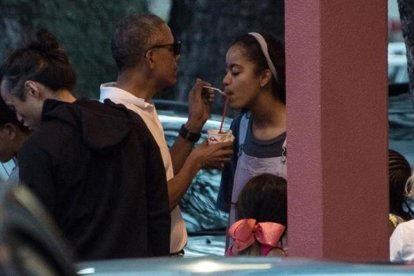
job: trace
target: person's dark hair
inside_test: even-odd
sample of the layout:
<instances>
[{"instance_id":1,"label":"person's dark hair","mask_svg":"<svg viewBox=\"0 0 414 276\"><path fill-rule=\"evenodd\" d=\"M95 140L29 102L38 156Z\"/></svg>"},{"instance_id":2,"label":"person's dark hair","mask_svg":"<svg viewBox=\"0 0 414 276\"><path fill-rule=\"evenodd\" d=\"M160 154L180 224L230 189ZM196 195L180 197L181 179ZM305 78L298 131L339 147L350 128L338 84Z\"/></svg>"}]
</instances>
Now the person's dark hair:
<instances>
[{"instance_id":1,"label":"person's dark hair","mask_svg":"<svg viewBox=\"0 0 414 276\"><path fill-rule=\"evenodd\" d=\"M64 89L71 91L73 90L76 82L75 72L70 63L67 55L63 48L60 47L54 35L45 29L41 29L34 34L27 34L23 40L23 47L12 52L1 66L1 80L6 80L7 87L11 90L11 94L23 100L25 99L24 88L24 83L28 80L36 81L47 87L53 91Z\"/></svg>"},{"instance_id":2,"label":"person's dark hair","mask_svg":"<svg viewBox=\"0 0 414 276\"><path fill-rule=\"evenodd\" d=\"M19 121L17 117L15 112L7 106L1 96L0 99L0 128L4 127L7 123L10 123L18 127L22 132L26 133L30 133L30 130Z\"/></svg>"},{"instance_id":3,"label":"person's dark hair","mask_svg":"<svg viewBox=\"0 0 414 276\"><path fill-rule=\"evenodd\" d=\"M266 173L265 174L261 174L250 179L243 188L239 196L237 203L238 218L236 219L250 218L256 219L257 222L275 222L287 226L287 183L285 179L279 176Z\"/></svg>"},{"instance_id":4,"label":"person's dark hair","mask_svg":"<svg viewBox=\"0 0 414 276\"><path fill-rule=\"evenodd\" d=\"M408 179L411 175L411 169L410 165L404 156L394 150L389 149L389 191L390 209L390 213L394 214L399 216L405 220L409 220L411 218L409 214L403 210L403 204L405 201L405 185Z\"/></svg>"},{"instance_id":5,"label":"person's dark hair","mask_svg":"<svg viewBox=\"0 0 414 276\"><path fill-rule=\"evenodd\" d=\"M146 50L154 44L157 44L157 39L160 39L161 33L162 32L161 27L166 23L159 17L152 14L138 15L140 14L131 14L120 20L115 27L111 42L112 55L117 65L119 71L122 71L138 64L144 57Z\"/></svg>"},{"instance_id":6,"label":"person's dark hair","mask_svg":"<svg viewBox=\"0 0 414 276\"><path fill-rule=\"evenodd\" d=\"M17 118L15 112L12 110L7 106L1 96L0 99L0 128L4 126L5 124L10 123L11 123L15 125L20 125L20 123Z\"/></svg>"},{"instance_id":7,"label":"person's dark hair","mask_svg":"<svg viewBox=\"0 0 414 276\"><path fill-rule=\"evenodd\" d=\"M269 33L260 32L267 44L269 55L274 65L277 72L278 77L277 81L272 75L272 85L274 93L274 96L284 103L286 102L285 75L285 51L283 42L277 39ZM256 65L256 73L259 74L264 70L269 68L267 61L259 44L255 37L249 34L245 34L238 37L233 41L232 45L238 45L242 47L245 51L244 52L247 59L251 62Z\"/></svg>"}]
</instances>

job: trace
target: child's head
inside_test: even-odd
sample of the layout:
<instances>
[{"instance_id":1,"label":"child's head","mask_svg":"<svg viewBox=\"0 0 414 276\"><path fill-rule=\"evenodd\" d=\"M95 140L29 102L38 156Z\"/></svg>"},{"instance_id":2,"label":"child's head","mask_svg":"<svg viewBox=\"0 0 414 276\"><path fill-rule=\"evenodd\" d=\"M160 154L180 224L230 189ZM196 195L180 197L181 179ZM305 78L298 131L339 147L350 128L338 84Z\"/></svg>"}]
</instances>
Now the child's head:
<instances>
[{"instance_id":1,"label":"child's head","mask_svg":"<svg viewBox=\"0 0 414 276\"><path fill-rule=\"evenodd\" d=\"M403 204L406 198L405 195L405 186L408 179L411 175L411 169L410 165L404 156L399 153L395 151L390 149L389 152L389 190L390 208L390 212L401 217L406 220L410 218L409 214L403 210Z\"/></svg>"},{"instance_id":2,"label":"child's head","mask_svg":"<svg viewBox=\"0 0 414 276\"><path fill-rule=\"evenodd\" d=\"M252 218L259 222L275 222L287 226L287 183L285 179L279 176L265 173L266 174L261 174L250 179L246 184L239 196L237 204L238 218L236 219L248 218Z\"/></svg>"},{"instance_id":3,"label":"child's head","mask_svg":"<svg viewBox=\"0 0 414 276\"><path fill-rule=\"evenodd\" d=\"M407 198L414 199L414 173L412 173L410 177L408 179L405 185L405 197Z\"/></svg>"},{"instance_id":4,"label":"child's head","mask_svg":"<svg viewBox=\"0 0 414 276\"><path fill-rule=\"evenodd\" d=\"M11 158L16 156L19 149L21 145L29 134L29 130L20 122L18 120L14 111L10 109L0 97L0 162L8 162Z\"/></svg>"},{"instance_id":5,"label":"child's head","mask_svg":"<svg viewBox=\"0 0 414 276\"><path fill-rule=\"evenodd\" d=\"M410 217L409 219L413 218L414 216L414 173L412 173L410 177L408 179L405 185L405 195L404 193L405 199L405 208L402 209L408 213Z\"/></svg>"}]
</instances>

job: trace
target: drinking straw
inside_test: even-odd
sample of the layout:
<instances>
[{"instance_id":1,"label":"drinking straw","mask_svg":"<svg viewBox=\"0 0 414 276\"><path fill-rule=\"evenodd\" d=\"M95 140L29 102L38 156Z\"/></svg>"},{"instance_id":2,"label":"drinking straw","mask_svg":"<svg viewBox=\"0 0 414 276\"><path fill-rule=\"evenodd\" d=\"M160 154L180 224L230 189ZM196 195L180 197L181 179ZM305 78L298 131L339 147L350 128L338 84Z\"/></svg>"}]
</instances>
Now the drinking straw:
<instances>
[{"instance_id":1,"label":"drinking straw","mask_svg":"<svg viewBox=\"0 0 414 276\"><path fill-rule=\"evenodd\" d=\"M222 130L223 125L225 117L227 111L228 103L229 98L227 97L225 97L225 101L223 109L221 122L219 130L219 133L223 133Z\"/></svg>"}]
</instances>

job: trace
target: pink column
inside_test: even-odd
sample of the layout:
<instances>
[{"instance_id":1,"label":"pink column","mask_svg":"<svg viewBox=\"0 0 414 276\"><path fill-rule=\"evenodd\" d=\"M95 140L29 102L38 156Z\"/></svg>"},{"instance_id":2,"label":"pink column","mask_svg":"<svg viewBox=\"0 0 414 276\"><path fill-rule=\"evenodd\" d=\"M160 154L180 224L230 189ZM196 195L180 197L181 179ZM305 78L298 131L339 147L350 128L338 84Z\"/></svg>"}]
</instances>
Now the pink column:
<instances>
[{"instance_id":1,"label":"pink column","mask_svg":"<svg viewBox=\"0 0 414 276\"><path fill-rule=\"evenodd\" d=\"M289 255L316 258L357 261L388 261L388 168L387 65L386 55L387 35L387 0L290 0L285 2L288 128L288 157Z\"/></svg>"}]
</instances>

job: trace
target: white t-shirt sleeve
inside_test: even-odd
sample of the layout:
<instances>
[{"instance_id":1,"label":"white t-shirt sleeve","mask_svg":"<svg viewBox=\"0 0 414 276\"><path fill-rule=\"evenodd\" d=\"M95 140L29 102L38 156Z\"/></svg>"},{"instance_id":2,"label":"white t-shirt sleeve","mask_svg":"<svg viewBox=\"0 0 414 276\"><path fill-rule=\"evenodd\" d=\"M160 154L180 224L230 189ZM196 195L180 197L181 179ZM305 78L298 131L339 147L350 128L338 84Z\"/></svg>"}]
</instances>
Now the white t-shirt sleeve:
<instances>
[{"instance_id":1,"label":"white t-shirt sleeve","mask_svg":"<svg viewBox=\"0 0 414 276\"><path fill-rule=\"evenodd\" d=\"M398 225L392 234L390 238L390 262L414 262L414 220L410 220L412 221L405 222Z\"/></svg>"}]
</instances>

